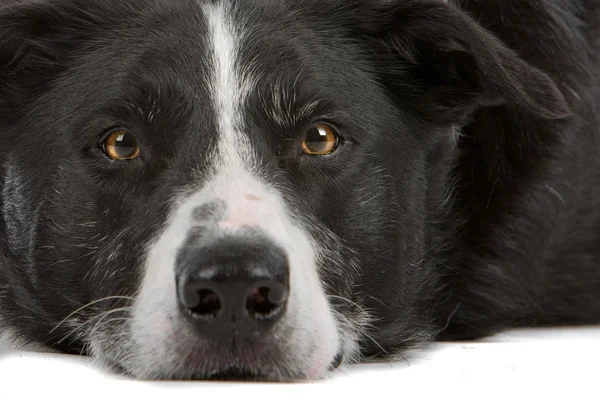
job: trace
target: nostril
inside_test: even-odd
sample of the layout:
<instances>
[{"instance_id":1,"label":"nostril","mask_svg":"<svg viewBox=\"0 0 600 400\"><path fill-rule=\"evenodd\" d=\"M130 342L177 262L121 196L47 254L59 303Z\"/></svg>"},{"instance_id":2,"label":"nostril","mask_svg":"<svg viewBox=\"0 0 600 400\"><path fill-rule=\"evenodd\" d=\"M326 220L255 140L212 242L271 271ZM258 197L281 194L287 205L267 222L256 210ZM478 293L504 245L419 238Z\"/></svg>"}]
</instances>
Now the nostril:
<instances>
[{"instance_id":1,"label":"nostril","mask_svg":"<svg viewBox=\"0 0 600 400\"><path fill-rule=\"evenodd\" d=\"M285 300L286 294L284 289L276 287L259 287L253 291L247 298L246 303L246 309L251 316L255 318L261 318L270 317L282 304Z\"/></svg>"},{"instance_id":2,"label":"nostril","mask_svg":"<svg viewBox=\"0 0 600 400\"><path fill-rule=\"evenodd\" d=\"M189 311L196 315L206 317L216 317L218 313L221 309L221 302L219 297L216 292L208 289L197 290L195 299L198 299L194 302L188 302L188 307Z\"/></svg>"}]
</instances>

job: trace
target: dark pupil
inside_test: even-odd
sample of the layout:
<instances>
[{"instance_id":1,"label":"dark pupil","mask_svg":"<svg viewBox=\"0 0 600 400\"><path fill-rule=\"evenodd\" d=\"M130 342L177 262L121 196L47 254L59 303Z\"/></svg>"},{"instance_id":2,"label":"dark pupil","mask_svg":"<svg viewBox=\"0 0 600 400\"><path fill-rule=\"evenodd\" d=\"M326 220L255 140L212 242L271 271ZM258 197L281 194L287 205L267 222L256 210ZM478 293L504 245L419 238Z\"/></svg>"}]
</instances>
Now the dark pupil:
<instances>
[{"instance_id":1,"label":"dark pupil","mask_svg":"<svg viewBox=\"0 0 600 400\"><path fill-rule=\"evenodd\" d=\"M323 152L327 152L330 147L330 139L325 129L321 129L314 127L309 130L306 137L306 144L308 148L312 151L316 153Z\"/></svg>"},{"instance_id":2,"label":"dark pupil","mask_svg":"<svg viewBox=\"0 0 600 400\"><path fill-rule=\"evenodd\" d=\"M127 157L131 155L135 152L137 148L137 144L133 135L126 133L117 134L113 147L114 147L114 151L118 157Z\"/></svg>"}]
</instances>

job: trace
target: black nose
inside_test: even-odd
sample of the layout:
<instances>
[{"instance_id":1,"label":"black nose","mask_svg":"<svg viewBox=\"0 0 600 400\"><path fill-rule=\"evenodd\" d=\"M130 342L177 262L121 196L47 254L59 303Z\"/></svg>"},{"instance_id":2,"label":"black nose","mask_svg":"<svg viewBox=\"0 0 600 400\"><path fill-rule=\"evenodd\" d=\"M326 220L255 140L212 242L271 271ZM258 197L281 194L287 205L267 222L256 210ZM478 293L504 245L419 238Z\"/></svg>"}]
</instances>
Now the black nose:
<instances>
[{"instance_id":1,"label":"black nose","mask_svg":"<svg viewBox=\"0 0 600 400\"><path fill-rule=\"evenodd\" d=\"M193 247L188 246L178 264L177 285L180 308L187 318L200 328L203 334L221 337L232 335L246 337L261 333L273 326L285 313L289 292L289 271L287 258L283 250L266 240L250 240L246 239L221 240L208 246Z\"/></svg>"}]
</instances>

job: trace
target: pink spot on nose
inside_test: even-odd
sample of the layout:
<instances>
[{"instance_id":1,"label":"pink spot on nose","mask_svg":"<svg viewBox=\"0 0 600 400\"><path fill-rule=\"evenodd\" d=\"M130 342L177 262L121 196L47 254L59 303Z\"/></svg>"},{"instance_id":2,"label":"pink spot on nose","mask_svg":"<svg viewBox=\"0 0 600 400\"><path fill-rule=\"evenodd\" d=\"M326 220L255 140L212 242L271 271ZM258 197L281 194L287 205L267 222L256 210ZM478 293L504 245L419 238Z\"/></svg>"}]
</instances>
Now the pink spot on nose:
<instances>
[{"instance_id":1,"label":"pink spot on nose","mask_svg":"<svg viewBox=\"0 0 600 400\"><path fill-rule=\"evenodd\" d=\"M260 197L257 196L253 194L249 193L245 193L244 197L248 200L253 201L259 201L261 200Z\"/></svg>"},{"instance_id":2,"label":"pink spot on nose","mask_svg":"<svg viewBox=\"0 0 600 400\"><path fill-rule=\"evenodd\" d=\"M238 226L234 223L235 222L230 220L227 220L219 222L219 227L224 228L234 228Z\"/></svg>"},{"instance_id":3,"label":"pink spot on nose","mask_svg":"<svg viewBox=\"0 0 600 400\"><path fill-rule=\"evenodd\" d=\"M318 378L322 375L323 371L322 372L323 369L321 360L316 359L309 371L308 372L309 378L314 379Z\"/></svg>"}]
</instances>

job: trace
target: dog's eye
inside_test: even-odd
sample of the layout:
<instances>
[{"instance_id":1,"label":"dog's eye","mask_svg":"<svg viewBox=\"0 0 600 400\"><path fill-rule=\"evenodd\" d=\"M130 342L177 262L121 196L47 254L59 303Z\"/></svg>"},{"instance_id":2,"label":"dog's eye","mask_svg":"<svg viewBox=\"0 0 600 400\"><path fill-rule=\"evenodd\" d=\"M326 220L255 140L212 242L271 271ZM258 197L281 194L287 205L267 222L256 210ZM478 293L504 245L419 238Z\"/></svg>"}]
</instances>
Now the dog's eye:
<instances>
[{"instance_id":1,"label":"dog's eye","mask_svg":"<svg viewBox=\"0 0 600 400\"><path fill-rule=\"evenodd\" d=\"M104 150L108 157L114 160L132 160L136 158L140 155L140 149L138 146L135 136L131 133L125 130L117 130L110 133L105 140L103 146Z\"/></svg>"},{"instance_id":2,"label":"dog's eye","mask_svg":"<svg viewBox=\"0 0 600 400\"><path fill-rule=\"evenodd\" d=\"M338 135L332 127L326 124L316 124L307 131L302 146L304 153L311 155L327 155L333 153L337 148L339 141Z\"/></svg>"}]
</instances>

